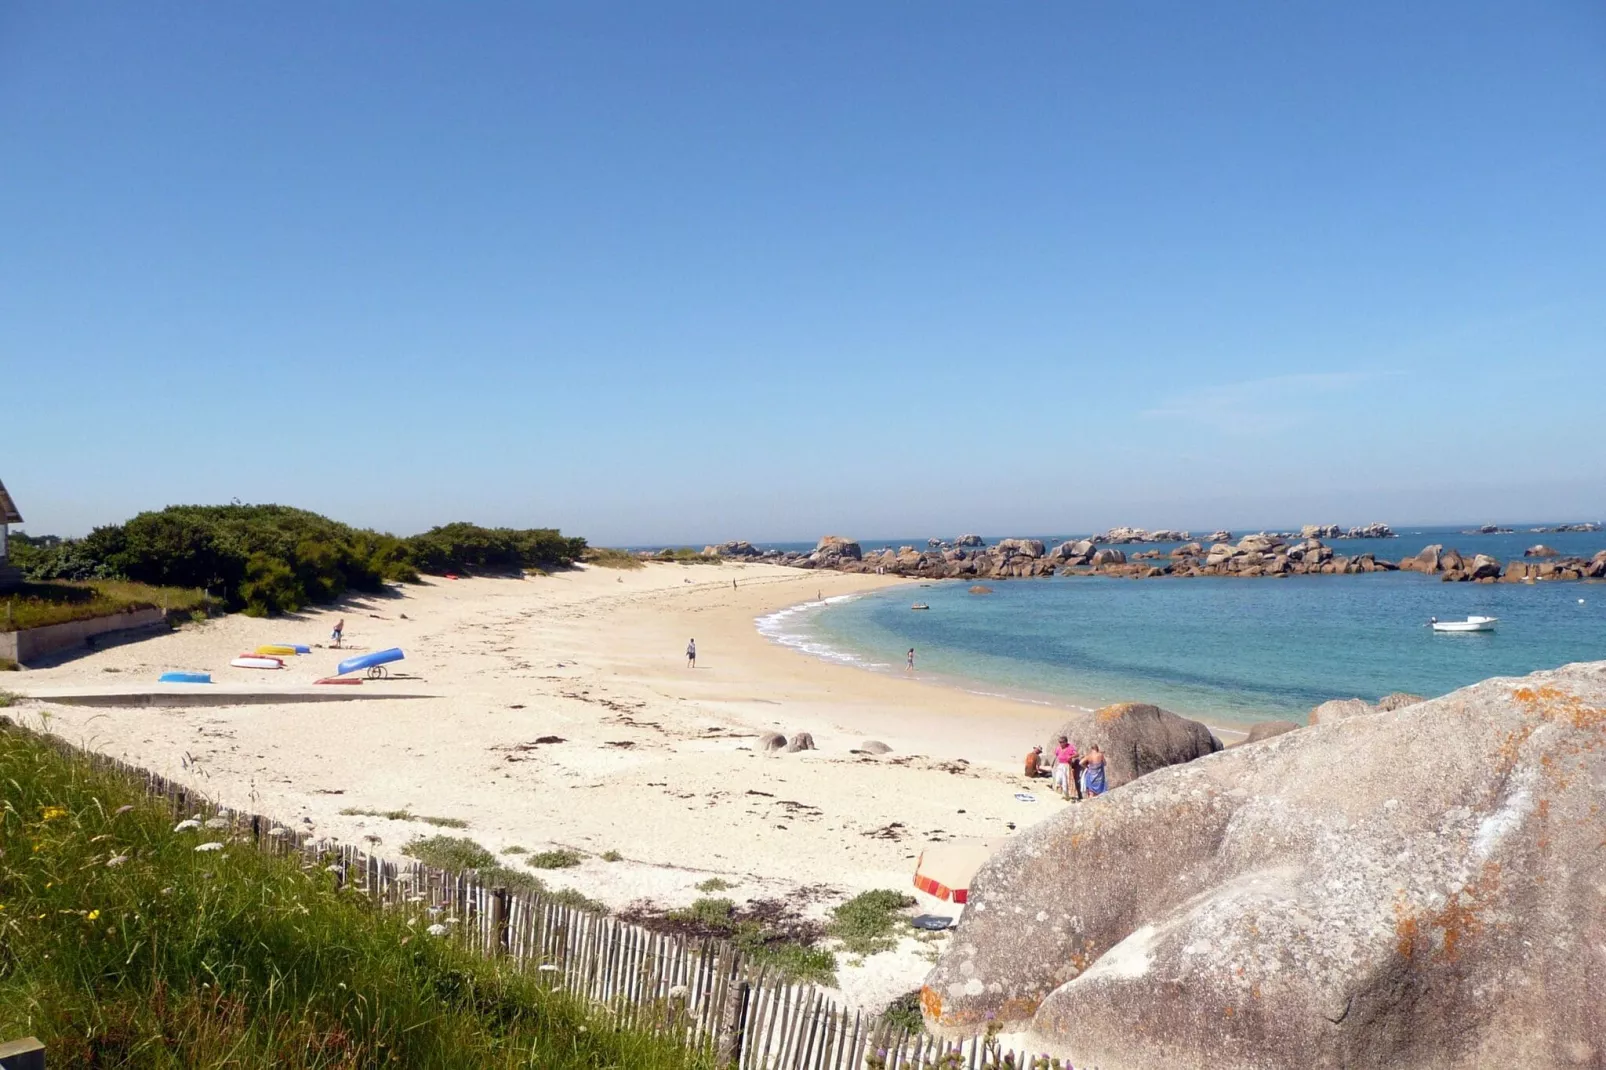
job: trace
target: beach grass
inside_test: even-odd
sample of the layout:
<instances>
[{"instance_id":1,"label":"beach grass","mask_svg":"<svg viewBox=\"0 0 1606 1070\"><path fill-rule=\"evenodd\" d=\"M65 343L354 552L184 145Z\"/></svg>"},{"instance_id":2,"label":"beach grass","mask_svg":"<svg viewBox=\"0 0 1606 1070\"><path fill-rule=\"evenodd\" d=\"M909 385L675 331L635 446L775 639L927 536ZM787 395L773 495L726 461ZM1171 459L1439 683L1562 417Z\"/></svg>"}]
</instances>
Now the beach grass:
<instances>
[{"instance_id":1,"label":"beach grass","mask_svg":"<svg viewBox=\"0 0 1606 1070\"><path fill-rule=\"evenodd\" d=\"M443 835L414 839L404 849L405 853L431 866L442 869L475 873L484 884L500 885L512 891L539 893L554 902L580 909L603 913L608 909L604 904L574 889L551 889L536 875L503 865L494 854L472 839ZM577 865L581 857L573 852L548 852L544 854L565 853L573 856ZM539 855L531 855L527 860L533 867ZM562 868L550 865L542 868Z\"/></svg>"},{"instance_id":2,"label":"beach grass","mask_svg":"<svg viewBox=\"0 0 1606 1070\"><path fill-rule=\"evenodd\" d=\"M530 854L526 861L529 866L538 869L557 869L575 867L583 861L583 856L578 852L567 849L554 849Z\"/></svg>"},{"instance_id":3,"label":"beach grass","mask_svg":"<svg viewBox=\"0 0 1606 1070\"><path fill-rule=\"evenodd\" d=\"M394 810L380 810L350 807L340 810L341 814L347 816L363 816L378 817L398 821L418 822L438 827L461 829L467 828L470 824L464 819L414 814L406 809Z\"/></svg>"},{"instance_id":4,"label":"beach grass","mask_svg":"<svg viewBox=\"0 0 1606 1070\"><path fill-rule=\"evenodd\" d=\"M735 885L720 878L714 877L700 882L695 886L698 891L708 893L728 890L734 888Z\"/></svg>"},{"instance_id":5,"label":"beach grass","mask_svg":"<svg viewBox=\"0 0 1606 1070\"><path fill-rule=\"evenodd\" d=\"M339 889L324 866L292 857L270 857L206 825L176 827L167 804L144 796L142 783L62 753L38 737L10 728L0 732L0 781L6 784L0 820L0 1037L38 1036L46 1045L52 1066L306 1068L401 1066L410 1067L690 1068L705 1065L670 1040L620 1029L509 965L481 958L426 930L426 921Z\"/></svg>"},{"instance_id":6,"label":"beach grass","mask_svg":"<svg viewBox=\"0 0 1606 1070\"><path fill-rule=\"evenodd\" d=\"M717 555L705 554L699 550L689 547L666 548L653 555L651 560L662 562L686 564L702 564L719 565L723 563L724 559Z\"/></svg>"},{"instance_id":7,"label":"beach grass","mask_svg":"<svg viewBox=\"0 0 1606 1070\"><path fill-rule=\"evenodd\" d=\"M123 580L27 582L0 602L0 631L10 631L105 617L142 609L163 608L172 611L205 611L212 602L202 590L155 586Z\"/></svg>"},{"instance_id":8,"label":"beach grass","mask_svg":"<svg viewBox=\"0 0 1606 1070\"><path fill-rule=\"evenodd\" d=\"M712 935L729 939L751 960L779 970L795 981L831 985L836 983L836 957L831 951L814 946L818 928L781 921L769 904L759 903L740 910L731 899L705 896L694 901L690 906L668 912L663 918L670 926L698 935Z\"/></svg>"},{"instance_id":9,"label":"beach grass","mask_svg":"<svg viewBox=\"0 0 1606 1070\"><path fill-rule=\"evenodd\" d=\"M586 550L581 557L581 562L599 567L626 570L639 570L646 566L638 555L628 550L592 547Z\"/></svg>"}]
</instances>

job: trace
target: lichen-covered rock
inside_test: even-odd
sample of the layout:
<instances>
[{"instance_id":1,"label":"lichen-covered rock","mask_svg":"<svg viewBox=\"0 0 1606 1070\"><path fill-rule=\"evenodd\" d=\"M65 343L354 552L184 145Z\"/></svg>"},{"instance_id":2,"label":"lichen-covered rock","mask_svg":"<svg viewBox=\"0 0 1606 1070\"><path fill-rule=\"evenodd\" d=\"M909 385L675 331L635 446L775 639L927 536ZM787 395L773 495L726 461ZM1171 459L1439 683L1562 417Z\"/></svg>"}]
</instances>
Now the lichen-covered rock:
<instances>
[{"instance_id":1,"label":"lichen-covered rock","mask_svg":"<svg viewBox=\"0 0 1606 1070\"><path fill-rule=\"evenodd\" d=\"M1301 726L1292 721L1284 720L1273 720L1256 723L1252 726L1246 736L1243 743L1248 744L1254 743L1293 731L1298 730Z\"/></svg>"},{"instance_id":2,"label":"lichen-covered rock","mask_svg":"<svg viewBox=\"0 0 1606 1070\"><path fill-rule=\"evenodd\" d=\"M1151 774L1098 800L1070 808L1007 841L972 880L961 924L921 993L927 1022L941 1034L1030 1029L1033 1048L1108 1070L1274 1070L1461 1070L1606 1066L1606 865L1601 814L1606 808L1606 661L1482 683L1424 703L1306 729Z\"/></svg>"},{"instance_id":3,"label":"lichen-covered rock","mask_svg":"<svg viewBox=\"0 0 1606 1070\"><path fill-rule=\"evenodd\" d=\"M1107 785L1112 788L1164 767L1188 761L1221 750L1222 745L1205 725L1151 705L1136 703L1119 703L1091 712L1079 712L1063 723L1058 731L1046 741L1045 752L1053 754L1060 736L1066 736L1083 754L1096 743L1105 753Z\"/></svg>"},{"instance_id":4,"label":"lichen-covered rock","mask_svg":"<svg viewBox=\"0 0 1606 1070\"><path fill-rule=\"evenodd\" d=\"M857 752L874 755L883 755L891 752L892 748L887 744L878 740L871 739L863 741L856 750Z\"/></svg>"},{"instance_id":5,"label":"lichen-covered rock","mask_svg":"<svg viewBox=\"0 0 1606 1070\"><path fill-rule=\"evenodd\" d=\"M1377 704L1378 709L1384 711L1392 711L1421 703L1427 700L1423 696L1401 692L1394 692L1382 697Z\"/></svg>"},{"instance_id":6,"label":"lichen-covered rock","mask_svg":"<svg viewBox=\"0 0 1606 1070\"><path fill-rule=\"evenodd\" d=\"M1002 540L994 547L995 552L1005 556L1012 555L1018 555L1033 558L1043 557L1044 551L1044 544L1041 540L1029 539L1017 539L1011 538Z\"/></svg>"}]
</instances>

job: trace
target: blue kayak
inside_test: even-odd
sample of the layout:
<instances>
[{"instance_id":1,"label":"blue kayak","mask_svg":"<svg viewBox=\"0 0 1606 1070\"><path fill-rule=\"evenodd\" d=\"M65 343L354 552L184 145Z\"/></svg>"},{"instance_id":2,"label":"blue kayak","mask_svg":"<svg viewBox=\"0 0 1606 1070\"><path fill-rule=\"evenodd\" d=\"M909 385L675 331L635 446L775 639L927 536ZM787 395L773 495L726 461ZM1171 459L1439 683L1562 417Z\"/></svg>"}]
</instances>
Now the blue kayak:
<instances>
[{"instance_id":1,"label":"blue kayak","mask_svg":"<svg viewBox=\"0 0 1606 1070\"><path fill-rule=\"evenodd\" d=\"M273 644L287 647L293 649L297 655L306 655L311 653L311 649L308 645L289 643Z\"/></svg>"},{"instance_id":2,"label":"blue kayak","mask_svg":"<svg viewBox=\"0 0 1606 1070\"><path fill-rule=\"evenodd\" d=\"M405 653L399 648L391 648L346 659L337 665L337 674L342 675L352 672L371 668L403 659Z\"/></svg>"},{"instance_id":3,"label":"blue kayak","mask_svg":"<svg viewBox=\"0 0 1606 1070\"><path fill-rule=\"evenodd\" d=\"M172 683L209 684L213 681L209 673L184 672L168 672L159 675L159 682Z\"/></svg>"}]
</instances>

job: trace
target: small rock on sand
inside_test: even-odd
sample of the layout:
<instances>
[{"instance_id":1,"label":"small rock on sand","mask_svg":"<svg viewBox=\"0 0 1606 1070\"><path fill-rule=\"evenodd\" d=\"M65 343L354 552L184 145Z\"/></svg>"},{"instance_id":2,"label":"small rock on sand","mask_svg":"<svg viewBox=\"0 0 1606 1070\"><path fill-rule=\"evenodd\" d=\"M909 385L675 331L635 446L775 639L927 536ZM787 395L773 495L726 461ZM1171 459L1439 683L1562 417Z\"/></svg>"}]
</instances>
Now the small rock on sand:
<instances>
[{"instance_id":1,"label":"small rock on sand","mask_svg":"<svg viewBox=\"0 0 1606 1070\"><path fill-rule=\"evenodd\" d=\"M781 750L787 746L788 740L784 735L776 732L768 732L761 735L758 742L761 749L767 751Z\"/></svg>"},{"instance_id":2,"label":"small rock on sand","mask_svg":"<svg viewBox=\"0 0 1606 1070\"><path fill-rule=\"evenodd\" d=\"M879 755L890 753L892 749L890 746L878 740L866 740L856 749L856 753L861 753Z\"/></svg>"},{"instance_id":3,"label":"small rock on sand","mask_svg":"<svg viewBox=\"0 0 1606 1070\"><path fill-rule=\"evenodd\" d=\"M786 744L785 749L787 753L793 753L817 749L811 734L807 732L796 732Z\"/></svg>"}]
</instances>

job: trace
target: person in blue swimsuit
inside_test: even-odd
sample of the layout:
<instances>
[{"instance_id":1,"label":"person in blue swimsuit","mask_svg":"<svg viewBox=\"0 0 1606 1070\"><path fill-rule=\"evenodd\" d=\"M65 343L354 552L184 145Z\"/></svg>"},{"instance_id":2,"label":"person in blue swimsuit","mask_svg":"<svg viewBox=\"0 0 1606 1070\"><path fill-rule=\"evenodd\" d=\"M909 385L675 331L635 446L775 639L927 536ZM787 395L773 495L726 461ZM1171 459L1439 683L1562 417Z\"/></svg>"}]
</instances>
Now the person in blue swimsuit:
<instances>
[{"instance_id":1,"label":"person in blue swimsuit","mask_svg":"<svg viewBox=\"0 0 1606 1070\"><path fill-rule=\"evenodd\" d=\"M1095 743L1089 750L1083 760L1083 770L1082 777L1084 792L1087 797L1096 797L1106 792L1105 758L1100 747Z\"/></svg>"}]
</instances>

